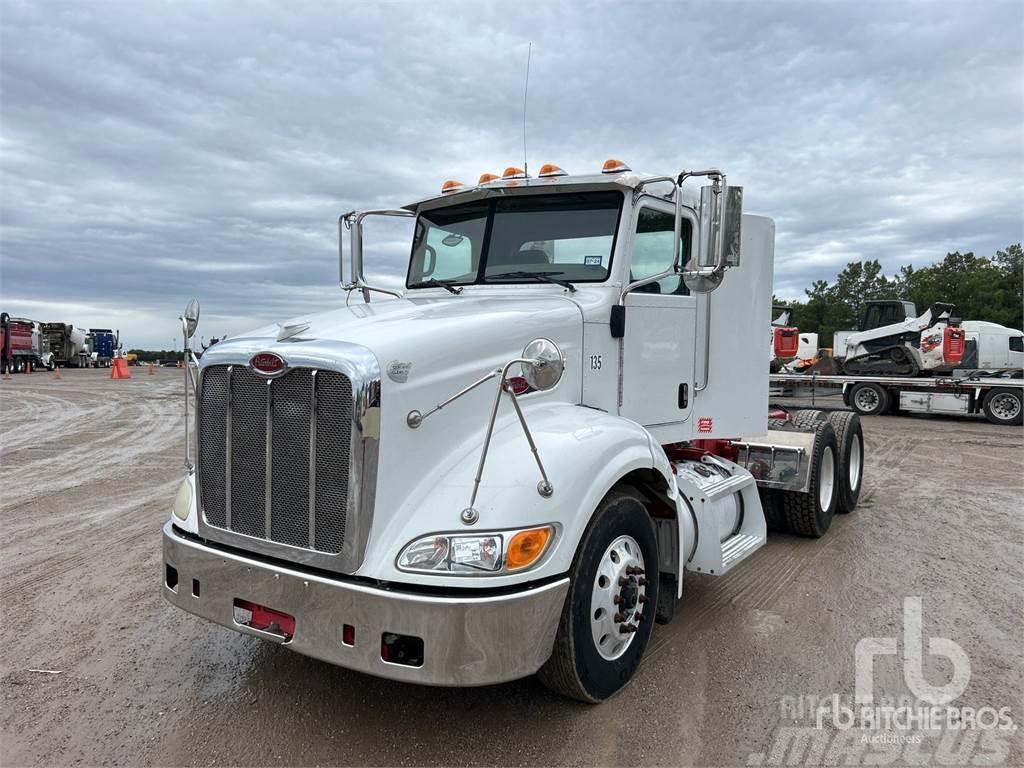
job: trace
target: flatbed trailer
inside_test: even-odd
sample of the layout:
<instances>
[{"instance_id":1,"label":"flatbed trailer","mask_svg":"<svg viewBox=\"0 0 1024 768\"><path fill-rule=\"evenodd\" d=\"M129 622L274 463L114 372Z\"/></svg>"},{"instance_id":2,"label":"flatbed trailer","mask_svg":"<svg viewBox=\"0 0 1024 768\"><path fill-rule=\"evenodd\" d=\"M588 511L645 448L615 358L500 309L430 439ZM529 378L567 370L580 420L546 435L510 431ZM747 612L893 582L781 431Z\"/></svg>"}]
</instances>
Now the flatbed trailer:
<instances>
[{"instance_id":1,"label":"flatbed trailer","mask_svg":"<svg viewBox=\"0 0 1024 768\"><path fill-rule=\"evenodd\" d=\"M770 384L774 387L840 388L844 404L861 415L875 415L902 412L959 415L983 414L991 423L1003 425L1021 425L1024 412L1024 380L1017 371L1017 378L973 373L927 377L869 376L801 374L770 374Z\"/></svg>"}]
</instances>

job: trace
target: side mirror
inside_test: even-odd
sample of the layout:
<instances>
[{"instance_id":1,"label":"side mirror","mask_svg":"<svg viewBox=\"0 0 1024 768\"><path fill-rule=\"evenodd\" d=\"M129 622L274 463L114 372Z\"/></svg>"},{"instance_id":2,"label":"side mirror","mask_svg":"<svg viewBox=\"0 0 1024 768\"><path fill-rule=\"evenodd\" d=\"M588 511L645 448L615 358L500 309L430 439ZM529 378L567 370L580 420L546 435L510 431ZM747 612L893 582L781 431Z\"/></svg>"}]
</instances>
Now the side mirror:
<instances>
[{"instance_id":1,"label":"side mirror","mask_svg":"<svg viewBox=\"0 0 1024 768\"><path fill-rule=\"evenodd\" d=\"M743 188L734 186L725 187L724 191L718 192L715 186L705 186L701 188L700 205L701 232L697 262L697 267L739 267L742 218L742 202Z\"/></svg>"},{"instance_id":2,"label":"side mirror","mask_svg":"<svg viewBox=\"0 0 1024 768\"><path fill-rule=\"evenodd\" d=\"M523 375L530 387L539 391L549 390L556 386L564 372L564 359L558 347L551 340L541 338L530 342L524 349L522 357L530 362L521 364Z\"/></svg>"},{"instance_id":3,"label":"side mirror","mask_svg":"<svg viewBox=\"0 0 1024 768\"><path fill-rule=\"evenodd\" d=\"M184 331L187 339L191 339L194 335L198 325L200 314L200 305L197 298L193 298L189 303L186 308L182 318Z\"/></svg>"}]
</instances>

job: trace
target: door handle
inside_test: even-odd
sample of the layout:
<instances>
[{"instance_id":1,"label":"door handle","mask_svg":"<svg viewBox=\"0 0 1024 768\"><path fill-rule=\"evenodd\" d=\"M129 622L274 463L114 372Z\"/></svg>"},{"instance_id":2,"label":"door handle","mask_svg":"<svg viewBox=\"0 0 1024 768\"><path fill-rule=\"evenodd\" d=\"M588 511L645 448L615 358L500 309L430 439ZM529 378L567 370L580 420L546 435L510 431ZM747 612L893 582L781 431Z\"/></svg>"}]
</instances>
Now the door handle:
<instances>
[{"instance_id":1,"label":"door handle","mask_svg":"<svg viewBox=\"0 0 1024 768\"><path fill-rule=\"evenodd\" d=\"M684 383L680 383L678 390L678 406L681 410L687 408L688 404L688 384Z\"/></svg>"}]
</instances>

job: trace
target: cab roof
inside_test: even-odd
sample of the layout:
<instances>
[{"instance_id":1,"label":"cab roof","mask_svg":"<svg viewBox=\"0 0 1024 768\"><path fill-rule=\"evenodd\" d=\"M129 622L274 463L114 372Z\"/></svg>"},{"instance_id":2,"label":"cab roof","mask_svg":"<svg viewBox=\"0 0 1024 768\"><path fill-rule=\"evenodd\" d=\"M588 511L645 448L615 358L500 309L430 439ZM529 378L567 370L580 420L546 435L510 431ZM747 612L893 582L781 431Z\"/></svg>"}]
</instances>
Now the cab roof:
<instances>
[{"instance_id":1,"label":"cab roof","mask_svg":"<svg viewBox=\"0 0 1024 768\"><path fill-rule=\"evenodd\" d=\"M652 175L627 171L619 173L604 173L572 176L567 175L537 178L499 178L473 186L467 185L457 191L446 192L425 198L403 206L407 210L417 212L422 209L429 209L491 197L542 191L556 192L606 190L610 188L617 188L627 191L635 191L645 179L657 178ZM673 200L673 188L668 180L650 185L645 192L667 200ZM698 198L692 191L683 190L683 203L692 207Z\"/></svg>"}]
</instances>

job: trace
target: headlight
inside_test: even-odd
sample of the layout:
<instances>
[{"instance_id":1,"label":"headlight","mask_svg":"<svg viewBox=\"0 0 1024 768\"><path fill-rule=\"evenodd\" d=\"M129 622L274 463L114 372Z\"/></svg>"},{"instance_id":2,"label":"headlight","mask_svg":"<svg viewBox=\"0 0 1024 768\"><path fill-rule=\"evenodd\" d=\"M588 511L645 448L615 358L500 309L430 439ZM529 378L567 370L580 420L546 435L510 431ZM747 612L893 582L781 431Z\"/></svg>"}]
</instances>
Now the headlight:
<instances>
[{"instance_id":1,"label":"headlight","mask_svg":"<svg viewBox=\"0 0 1024 768\"><path fill-rule=\"evenodd\" d=\"M554 532L553 525L536 528L470 535L438 534L423 537L412 542L403 550L397 561L398 568L407 571L488 575L503 572L520 571L537 563L545 552Z\"/></svg>"},{"instance_id":2,"label":"headlight","mask_svg":"<svg viewBox=\"0 0 1024 768\"><path fill-rule=\"evenodd\" d=\"M188 518L190 512L192 501L192 484L187 477L179 487L175 497L173 508L173 512L175 516L184 521Z\"/></svg>"}]
</instances>

